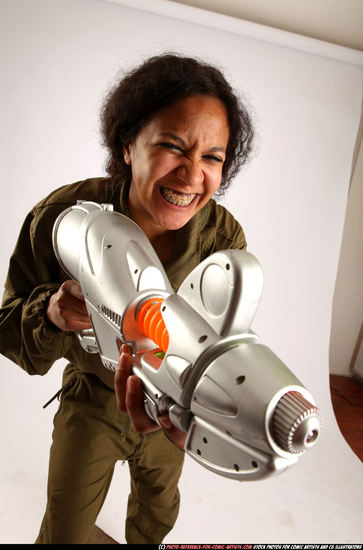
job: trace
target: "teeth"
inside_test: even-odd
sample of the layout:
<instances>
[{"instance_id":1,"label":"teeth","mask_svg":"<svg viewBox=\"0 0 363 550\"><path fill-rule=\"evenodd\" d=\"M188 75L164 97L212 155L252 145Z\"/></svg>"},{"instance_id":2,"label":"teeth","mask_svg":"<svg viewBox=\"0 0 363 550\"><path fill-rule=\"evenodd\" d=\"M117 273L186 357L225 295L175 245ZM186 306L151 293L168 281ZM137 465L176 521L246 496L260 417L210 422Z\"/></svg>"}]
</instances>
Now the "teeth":
<instances>
[{"instance_id":1,"label":"teeth","mask_svg":"<svg viewBox=\"0 0 363 550\"><path fill-rule=\"evenodd\" d=\"M194 192L194 194L190 194L178 193L167 188L162 187L161 189L161 193L164 198L169 202L176 205L181 206L187 206L192 202L196 195Z\"/></svg>"}]
</instances>

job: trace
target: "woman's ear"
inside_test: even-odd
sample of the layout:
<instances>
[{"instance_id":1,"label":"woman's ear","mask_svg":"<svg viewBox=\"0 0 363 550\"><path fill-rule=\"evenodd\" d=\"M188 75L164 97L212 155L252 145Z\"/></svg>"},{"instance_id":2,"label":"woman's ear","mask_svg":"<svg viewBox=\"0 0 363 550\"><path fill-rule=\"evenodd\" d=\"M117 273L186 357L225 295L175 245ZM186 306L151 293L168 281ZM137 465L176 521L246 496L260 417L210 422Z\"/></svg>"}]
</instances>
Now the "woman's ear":
<instances>
[{"instance_id":1,"label":"woman's ear","mask_svg":"<svg viewBox=\"0 0 363 550\"><path fill-rule=\"evenodd\" d=\"M130 149L130 145L125 145L123 149L123 154L126 165L130 166L131 164L131 158Z\"/></svg>"}]
</instances>

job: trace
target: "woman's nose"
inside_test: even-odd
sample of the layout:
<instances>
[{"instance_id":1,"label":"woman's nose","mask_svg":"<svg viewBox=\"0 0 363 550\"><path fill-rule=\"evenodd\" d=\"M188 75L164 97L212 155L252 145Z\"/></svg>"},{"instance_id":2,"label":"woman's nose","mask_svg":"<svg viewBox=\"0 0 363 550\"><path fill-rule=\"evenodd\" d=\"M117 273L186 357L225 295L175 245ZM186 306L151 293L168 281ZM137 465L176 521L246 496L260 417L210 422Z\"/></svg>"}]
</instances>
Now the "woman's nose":
<instances>
[{"instance_id":1,"label":"woman's nose","mask_svg":"<svg viewBox=\"0 0 363 550\"><path fill-rule=\"evenodd\" d=\"M204 173L202 167L199 162L191 159L186 159L181 162L181 164L177 167L176 172L177 178L181 181L186 185L194 186L198 185L203 182L204 178Z\"/></svg>"}]
</instances>

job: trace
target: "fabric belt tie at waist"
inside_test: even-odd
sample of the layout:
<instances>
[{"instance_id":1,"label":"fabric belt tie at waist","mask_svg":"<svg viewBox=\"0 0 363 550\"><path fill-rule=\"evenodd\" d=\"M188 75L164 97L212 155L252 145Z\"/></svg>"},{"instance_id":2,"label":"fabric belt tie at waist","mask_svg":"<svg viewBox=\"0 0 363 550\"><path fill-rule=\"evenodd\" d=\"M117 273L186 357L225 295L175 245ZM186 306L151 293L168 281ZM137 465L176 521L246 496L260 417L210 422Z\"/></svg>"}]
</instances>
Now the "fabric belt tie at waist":
<instances>
[{"instance_id":1,"label":"fabric belt tie at waist","mask_svg":"<svg viewBox=\"0 0 363 550\"><path fill-rule=\"evenodd\" d=\"M77 379L76 377L74 378L71 379L71 380L61 387L61 389L57 391L55 395L47 402L43 405L43 409L44 409L57 398L58 400L59 401L62 394L73 386Z\"/></svg>"}]
</instances>

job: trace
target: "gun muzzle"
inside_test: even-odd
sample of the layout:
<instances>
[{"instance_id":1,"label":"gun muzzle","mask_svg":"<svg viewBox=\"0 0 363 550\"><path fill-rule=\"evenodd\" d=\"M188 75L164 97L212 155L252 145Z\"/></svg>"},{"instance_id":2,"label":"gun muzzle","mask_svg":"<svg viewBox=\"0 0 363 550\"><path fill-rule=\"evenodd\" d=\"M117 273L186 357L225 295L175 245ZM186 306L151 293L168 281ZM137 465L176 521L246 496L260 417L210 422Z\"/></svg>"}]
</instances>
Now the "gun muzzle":
<instances>
[{"instance_id":1,"label":"gun muzzle","mask_svg":"<svg viewBox=\"0 0 363 550\"><path fill-rule=\"evenodd\" d=\"M302 394L296 391L290 391L283 395L276 406L272 421L274 438L277 444L285 451L296 454L300 454L314 445L318 438L322 419L319 409L303 397Z\"/></svg>"}]
</instances>

